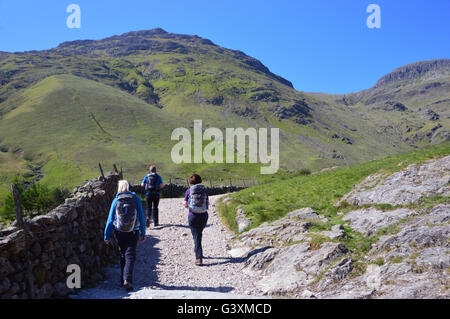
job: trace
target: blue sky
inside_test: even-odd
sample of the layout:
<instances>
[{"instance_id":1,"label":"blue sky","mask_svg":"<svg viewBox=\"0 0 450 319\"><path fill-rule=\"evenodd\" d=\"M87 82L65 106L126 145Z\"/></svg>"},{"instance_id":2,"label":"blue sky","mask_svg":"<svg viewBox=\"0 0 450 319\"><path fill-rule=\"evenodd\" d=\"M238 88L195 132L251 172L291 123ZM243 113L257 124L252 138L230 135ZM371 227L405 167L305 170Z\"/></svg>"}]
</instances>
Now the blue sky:
<instances>
[{"instance_id":1,"label":"blue sky","mask_svg":"<svg viewBox=\"0 0 450 319\"><path fill-rule=\"evenodd\" d=\"M130 0L126 1L108 0L0 0L0 51L10 52L53 48L61 42L80 39L98 39L131 31L160 27L169 32L197 35L211 40L221 46L242 51L260 60L274 72L292 81L296 89L302 91L334 93L348 93L371 87L380 77L398 67L416 61L450 57L450 0L320 0L239 0ZM81 29L69 29L66 25L66 8L71 2L81 7ZM369 29L366 25L367 14L366 9L371 2L381 7L381 29Z\"/></svg>"}]
</instances>

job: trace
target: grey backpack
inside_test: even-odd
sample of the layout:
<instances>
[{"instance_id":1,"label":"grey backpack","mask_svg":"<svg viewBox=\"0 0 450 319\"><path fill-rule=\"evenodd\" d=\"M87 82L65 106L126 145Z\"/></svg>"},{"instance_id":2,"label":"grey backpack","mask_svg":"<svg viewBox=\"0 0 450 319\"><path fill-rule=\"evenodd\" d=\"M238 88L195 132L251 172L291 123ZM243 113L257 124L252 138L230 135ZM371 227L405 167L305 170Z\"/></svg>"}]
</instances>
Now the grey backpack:
<instances>
[{"instance_id":1,"label":"grey backpack","mask_svg":"<svg viewBox=\"0 0 450 319\"><path fill-rule=\"evenodd\" d=\"M197 184L190 187L190 192L188 206L189 210L194 213L203 213L207 212L207 194L205 186L201 184Z\"/></svg>"},{"instance_id":2,"label":"grey backpack","mask_svg":"<svg viewBox=\"0 0 450 319\"><path fill-rule=\"evenodd\" d=\"M152 192L150 193L156 192L158 191L157 187L158 179L158 175L155 173L151 174L148 174L147 177L145 185L145 191L148 192Z\"/></svg>"},{"instance_id":3,"label":"grey backpack","mask_svg":"<svg viewBox=\"0 0 450 319\"><path fill-rule=\"evenodd\" d=\"M116 229L122 232L130 232L134 230L138 226L139 222L137 215L137 204L136 199L134 194L128 193L121 193L118 197L116 207L116 214L115 225Z\"/></svg>"}]
</instances>

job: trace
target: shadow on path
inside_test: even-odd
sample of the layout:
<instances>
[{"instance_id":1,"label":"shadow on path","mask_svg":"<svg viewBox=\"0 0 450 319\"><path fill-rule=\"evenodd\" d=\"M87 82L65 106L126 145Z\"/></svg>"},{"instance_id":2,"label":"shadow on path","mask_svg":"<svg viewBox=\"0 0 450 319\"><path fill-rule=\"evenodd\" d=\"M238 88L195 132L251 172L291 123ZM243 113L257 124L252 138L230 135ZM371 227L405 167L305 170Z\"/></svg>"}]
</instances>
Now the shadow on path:
<instances>
[{"instance_id":1,"label":"shadow on path","mask_svg":"<svg viewBox=\"0 0 450 319\"><path fill-rule=\"evenodd\" d=\"M165 290L181 290L198 291L219 292L225 293L234 290L234 288L232 287L226 286L214 287L210 287L182 286L173 286L157 284L157 283L152 286Z\"/></svg>"},{"instance_id":2,"label":"shadow on path","mask_svg":"<svg viewBox=\"0 0 450 319\"><path fill-rule=\"evenodd\" d=\"M210 263L205 263L205 261L201 267L208 267L221 265L228 264L240 263L244 262L249 258L247 257L243 258L227 257L210 257L206 256L202 258L205 260L221 260L223 261L219 261Z\"/></svg>"},{"instance_id":3,"label":"shadow on path","mask_svg":"<svg viewBox=\"0 0 450 319\"><path fill-rule=\"evenodd\" d=\"M159 224L159 226L154 227L156 226L151 225L150 231L151 230L161 230L165 228L175 227L184 228L190 229L190 226L185 224ZM207 228L211 226L211 224L208 224L204 227Z\"/></svg>"}]
</instances>

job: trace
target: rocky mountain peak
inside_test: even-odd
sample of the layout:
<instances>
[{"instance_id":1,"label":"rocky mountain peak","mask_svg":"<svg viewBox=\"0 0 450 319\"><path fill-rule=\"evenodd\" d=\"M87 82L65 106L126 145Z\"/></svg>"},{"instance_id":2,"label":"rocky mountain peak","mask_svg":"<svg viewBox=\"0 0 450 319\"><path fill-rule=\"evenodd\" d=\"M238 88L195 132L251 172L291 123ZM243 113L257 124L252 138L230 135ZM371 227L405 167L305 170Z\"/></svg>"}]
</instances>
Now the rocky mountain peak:
<instances>
[{"instance_id":1,"label":"rocky mountain peak","mask_svg":"<svg viewBox=\"0 0 450 319\"><path fill-rule=\"evenodd\" d=\"M273 73L260 61L238 50L227 49L214 44L211 40L194 35L170 33L161 28L155 28L150 30L144 30L128 32L121 35L116 35L106 38L98 40L80 40L61 43L55 50L59 53L65 55L80 55L100 57L120 57L138 54L146 51L151 52L184 54L193 53L199 53L204 54L210 50L215 53L231 55L235 59L241 62L252 69L265 74L271 78L283 84L293 88L292 83L280 76Z\"/></svg>"},{"instance_id":2,"label":"rocky mountain peak","mask_svg":"<svg viewBox=\"0 0 450 319\"><path fill-rule=\"evenodd\" d=\"M168 32L161 28L153 28L155 29L145 30L133 31L126 33L125 33L120 36L152 36L165 35L169 34Z\"/></svg>"},{"instance_id":3,"label":"rocky mountain peak","mask_svg":"<svg viewBox=\"0 0 450 319\"><path fill-rule=\"evenodd\" d=\"M446 77L450 76L450 59L435 59L437 60L421 61L406 65L396 69L395 70L379 79L374 88L378 88L395 82L405 81L410 82L417 80L424 77L428 80L435 80Z\"/></svg>"}]
</instances>

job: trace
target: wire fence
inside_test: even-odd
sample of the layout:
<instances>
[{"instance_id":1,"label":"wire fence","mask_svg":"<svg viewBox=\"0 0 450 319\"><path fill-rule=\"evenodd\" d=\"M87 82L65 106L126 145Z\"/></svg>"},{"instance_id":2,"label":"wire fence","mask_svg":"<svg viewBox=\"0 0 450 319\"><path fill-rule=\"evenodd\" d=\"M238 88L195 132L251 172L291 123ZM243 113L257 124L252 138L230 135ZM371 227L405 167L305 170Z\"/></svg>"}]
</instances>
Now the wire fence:
<instances>
[{"instance_id":1,"label":"wire fence","mask_svg":"<svg viewBox=\"0 0 450 319\"><path fill-rule=\"evenodd\" d=\"M258 185L257 179L243 179L239 180L233 179L211 179L203 178L202 184L206 187L208 195L212 196L215 195L224 194L238 191L249 187ZM172 198L183 197L186 191L190 186L188 179L181 178L177 178L169 177L168 182L161 191L160 194L162 198ZM136 184L131 186L131 190L141 195L145 194L144 188L140 184Z\"/></svg>"},{"instance_id":2,"label":"wire fence","mask_svg":"<svg viewBox=\"0 0 450 319\"><path fill-rule=\"evenodd\" d=\"M260 185L256 179L257 178L249 179L227 178L221 179L212 179L207 177L202 178L202 183L207 189L208 195L216 195L234 192L253 186ZM160 192L161 198L172 198L183 197L186 191L190 186L188 178L182 178L170 176L165 179L167 184L164 187ZM145 193L144 189L139 182L139 184L131 185L131 190L140 195L144 195ZM123 172L121 168L120 172L115 164L113 166L115 172L120 175L121 180L123 177ZM103 169L100 162L99 164L99 168L102 175L104 177Z\"/></svg>"},{"instance_id":3,"label":"wire fence","mask_svg":"<svg viewBox=\"0 0 450 319\"><path fill-rule=\"evenodd\" d=\"M224 186L231 187L235 186L238 187L245 187L243 188L259 185L258 181L255 179L239 179L233 178L215 179L211 179L202 177L202 184L206 186L211 188L216 187L226 187ZM172 184L190 186L188 178L167 177L168 184Z\"/></svg>"}]
</instances>

